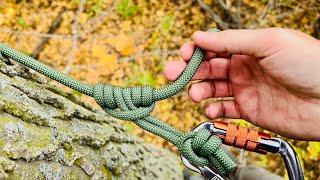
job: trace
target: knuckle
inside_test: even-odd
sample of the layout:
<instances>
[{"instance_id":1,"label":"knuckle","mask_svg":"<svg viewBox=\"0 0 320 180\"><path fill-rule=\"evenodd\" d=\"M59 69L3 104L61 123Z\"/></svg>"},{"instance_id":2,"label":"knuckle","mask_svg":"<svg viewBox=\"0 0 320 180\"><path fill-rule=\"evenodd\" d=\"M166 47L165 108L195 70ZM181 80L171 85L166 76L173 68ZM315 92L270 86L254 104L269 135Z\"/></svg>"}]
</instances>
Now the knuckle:
<instances>
[{"instance_id":1,"label":"knuckle","mask_svg":"<svg viewBox=\"0 0 320 180\"><path fill-rule=\"evenodd\" d=\"M293 38L294 34L292 31L292 30L285 29L283 28L276 27L268 29L269 33L269 36L274 39L277 40L279 40L284 41L289 40Z\"/></svg>"},{"instance_id":2,"label":"knuckle","mask_svg":"<svg viewBox=\"0 0 320 180\"><path fill-rule=\"evenodd\" d=\"M224 50L222 51L227 52L233 52L233 48L234 46L233 42L235 41L232 40L233 34L235 31L236 30L224 30L223 32L222 30L221 37L218 37L222 39L220 40L224 42L229 42L224 44Z\"/></svg>"}]
</instances>

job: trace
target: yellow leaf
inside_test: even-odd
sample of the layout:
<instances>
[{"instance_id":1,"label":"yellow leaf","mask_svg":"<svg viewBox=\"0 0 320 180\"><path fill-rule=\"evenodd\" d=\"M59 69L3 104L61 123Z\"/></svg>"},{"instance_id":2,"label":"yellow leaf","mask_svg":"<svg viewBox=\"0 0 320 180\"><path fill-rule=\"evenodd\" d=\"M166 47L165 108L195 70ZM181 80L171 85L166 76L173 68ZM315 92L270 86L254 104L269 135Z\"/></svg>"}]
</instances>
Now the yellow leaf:
<instances>
[{"instance_id":1,"label":"yellow leaf","mask_svg":"<svg viewBox=\"0 0 320 180\"><path fill-rule=\"evenodd\" d=\"M5 16L7 18L13 18L14 17L16 12L15 11L12 7L10 7L6 9Z\"/></svg>"},{"instance_id":2,"label":"yellow leaf","mask_svg":"<svg viewBox=\"0 0 320 180\"><path fill-rule=\"evenodd\" d=\"M95 57L100 58L105 55L105 50L100 46L93 46L92 49L92 55Z\"/></svg>"},{"instance_id":3,"label":"yellow leaf","mask_svg":"<svg viewBox=\"0 0 320 180\"><path fill-rule=\"evenodd\" d=\"M204 3L209 4L213 3L212 2L212 0L204 0Z\"/></svg>"},{"instance_id":4,"label":"yellow leaf","mask_svg":"<svg viewBox=\"0 0 320 180\"><path fill-rule=\"evenodd\" d=\"M116 69L117 65L117 57L113 54L106 54L103 59L100 63L105 67L103 68L110 70L110 71L114 71Z\"/></svg>"},{"instance_id":5,"label":"yellow leaf","mask_svg":"<svg viewBox=\"0 0 320 180\"><path fill-rule=\"evenodd\" d=\"M0 24L1 26L4 22L4 17L0 12Z\"/></svg>"},{"instance_id":6,"label":"yellow leaf","mask_svg":"<svg viewBox=\"0 0 320 180\"><path fill-rule=\"evenodd\" d=\"M120 25L121 29L124 31L130 31L132 27L132 21L126 20L127 21L123 21Z\"/></svg>"},{"instance_id":7,"label":"yellow leaf","mask_svg":"<svg viewBox=\"0 0 320 180\"><path fill-rule=\"evenodd\" d=\"M79 18L79 23L83 25L84 24L85 24L88 18L88 15L86 13L82 13Z\"/></svg>"},{"instance_id":8,"label":"yellow leaf","mask_svg":"<svg viewBox=\"0 0 320 180\"><path fill-rule=\"evenodd\" d=\"M308 149L310 159L317 160L319 160L320 156L320 142L310 142L307 148L307 151Z\"/></svg>"},{"instance_id":9,"label":"yellow leaf","mask_svg":"<svg viewBox=\"0 0 320 180\"><path fill-rule=\"evenodd\" d=\"M117 67L117 57L113 54L107 54L104 48L100 46L93 46L92 49L92 55L98 59L98 63L102 69L101 70L102 72L107 73L113 72Z\"/></svg>"},{"instance_id":10,"label":"yellow leaf","mask_svg":"<svg viewBox=\"0 0 320 180\"><path fill-rule=\"evenodd\" d=\"M124 34L121 34L113 38L109 38L108 41L108 43L114 47L121 55L128 56L134 53L134 39L131 37Z\"/></svg>"}]
</instances>

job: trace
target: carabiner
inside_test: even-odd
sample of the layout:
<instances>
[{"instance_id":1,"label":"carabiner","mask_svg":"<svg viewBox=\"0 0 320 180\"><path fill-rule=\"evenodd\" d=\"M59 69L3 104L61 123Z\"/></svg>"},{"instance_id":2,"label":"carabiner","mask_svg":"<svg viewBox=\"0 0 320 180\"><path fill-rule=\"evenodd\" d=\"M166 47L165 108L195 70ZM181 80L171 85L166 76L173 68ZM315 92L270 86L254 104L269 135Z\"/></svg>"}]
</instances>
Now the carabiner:
<instances>
[{"instance_id":1,"label":"carabiner","mask_svg":"<svg viewBox=\"0 0 320 180\"><path fill-rule=\"evenodd\" d=\"M289 180L304 180L303 172L297 156L292 146L287 142L281 139L272 137L268 134L250 129L240 127L230 123L216 121L215 123L207 122L202 123L192 130L197 131L203 128L207 129L214 135L220 138L224 144L247 150L264 154L269 153L280 153L285 163L288 174ZM222 176L215 171L214 167L198 167L191 164L188 160L181 156L182 162L190 169L203 175L205 179L228 179L228 177Z\"/></svg>"},{"instance_id":2,"label":"carabiner","mask_svg":"<svg viewBox=\"0 0 320 180\"><path fill-rule=\"evenodd\" d=\"M213 167L203 166L204 167L199 166L195 166L189 162L186 158L181 155L180 156L182 161L184 165L190 169L191 170L196 172L200 174L204 177L205 180L224 180L227 178L216 172L216 171Z\"/></svg>"},{"instance_id":3,"label":"carabiner","mask_svg":"<svg viewBox=\"0 0 320 180\"><path fill-rule=\"evenodd\" d=\"M182 155L180 155L181 161L182 159L183 164L191 170L196 172L202 175L203 176L205 180L225 180L230 178L225 176L224 176L218 173L216 169L214 167L210 166L196 166L191 163ZM199 131L199 130L204 128L210 130L211 123L208 122L204 122L195 127L192 131ZM234 172L236 171L235 169ZM227 151L226 153L228 153ZM214 133L213 134L214 136Z\"/></svg>"}]
</instances>

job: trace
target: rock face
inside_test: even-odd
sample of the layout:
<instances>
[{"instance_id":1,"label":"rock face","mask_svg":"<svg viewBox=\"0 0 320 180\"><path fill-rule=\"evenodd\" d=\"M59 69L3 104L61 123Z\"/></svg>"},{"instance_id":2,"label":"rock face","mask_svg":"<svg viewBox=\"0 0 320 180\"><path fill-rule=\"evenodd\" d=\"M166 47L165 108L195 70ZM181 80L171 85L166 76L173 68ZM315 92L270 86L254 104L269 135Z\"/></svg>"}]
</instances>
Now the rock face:
<instances>
[{"instance_id":1,"label":"rock face","mask_svg":"<svg viewBox=\"0 0 320 180\"><path fill-rule=\"evenodd\" d=\"M74 95L66 93L47 83L48 79L41 76L37 73L1 56L0 68L0 179L120 179L182 179L183 175L179 159L173 154L166 150L154 147L145 143L124 130L118 120L109 117L101 110L96 110L78 100Z\"/></svg>"}]
</instances>

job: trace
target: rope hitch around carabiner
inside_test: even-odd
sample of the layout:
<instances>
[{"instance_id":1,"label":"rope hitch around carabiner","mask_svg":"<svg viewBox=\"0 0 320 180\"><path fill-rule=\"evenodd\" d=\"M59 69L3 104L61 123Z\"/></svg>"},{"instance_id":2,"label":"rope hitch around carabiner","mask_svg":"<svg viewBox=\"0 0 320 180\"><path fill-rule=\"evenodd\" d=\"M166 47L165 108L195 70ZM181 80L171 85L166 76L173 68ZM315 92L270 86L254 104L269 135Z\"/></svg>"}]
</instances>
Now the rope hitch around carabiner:
<instances>
[{"instance_id":1,"label":"rope hitch around carabiner","mask_svg":"<svg viewBox=\"0 0 320 180\"><path fill-rule=\"evenodd\" d=\"M151 114L155 106L155 102L161 100L169 98L182 90L190 81L199 67L204 55L203 50L197 47L191 59L183 72L176 81L162 88L156 89L150 86L140 87L129 87L125 88L104 84L90 85L72 78L28 56L9 47L4 44L0 44L0 54L10 58L44 75L86 95L93 97L100 106L105 110L107 114L113 117L124 120L130 120L142 128L167 140L178 147L180 153L186 157L193 164L201 166L206 166L210 165L215 167L219 173L225 175L229 174L236 169L237 165L221 148L221 140L215 136L211 136L209 131L205 129L197 132L191 132L183 133L171 126L159 120ZM215 28L208 31L220 31Z\"/></svg>"},{"instance_id":2,"label":"rope hitch around carabiner","mask_svg":"<svg viewBox=\"0 0 320 180\"><path fill-rule=\"evenodd\" d=\"M199 126L195 130L185 133L181 132L175 128L163 122L151 115L157 101L169 98L178 93L187 85L192 78L199 67L204 56L204 52L201 48L196 48L187 66L181 75L172 83L164 87L156 89L151 86L125 87L117 87L112 85L99 83L95 85L90 85L72 78L28 56L9 47L4 44L0 44L0 56L4 56L12 59L60 83L89 96L93 97L96 101L108 115L119 119L132 121L140 127L165 139L175 145L179 149L183 163L189 168L202 174L207 178L224 179L237 169L237 165L221 147L222 143L253 151L262 153L269 152L277 152L281 154L286 164L290 180L302 180L303 178L301 167L293 149L289 144L282 140L274 138L268 135L229 124L218 123L216 124L205 123ZM212 29L208 31L215 32L220 31L217 29Z\"/></svg>"}]
</instances>

